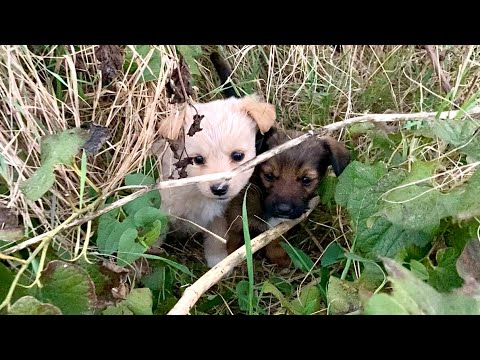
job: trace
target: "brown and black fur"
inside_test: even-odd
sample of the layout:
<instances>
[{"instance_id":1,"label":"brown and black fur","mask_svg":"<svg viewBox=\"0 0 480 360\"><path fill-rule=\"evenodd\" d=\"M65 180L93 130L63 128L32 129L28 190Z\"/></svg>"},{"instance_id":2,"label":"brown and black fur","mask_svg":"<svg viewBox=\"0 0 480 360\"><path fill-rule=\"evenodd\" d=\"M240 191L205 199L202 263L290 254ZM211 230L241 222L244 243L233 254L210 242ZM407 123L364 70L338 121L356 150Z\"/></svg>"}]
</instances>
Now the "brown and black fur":
<instances>
[{"instance_id":1,"label":"brown and black fur","mask_svg":"<svg viewBox=\"0 0 480 360\"><path fill-rule=\"evenodd\" d=\"M299 217L308 210L309 201L316 196L319 183L325 174L330 164L336 176L340 175L351 159L350 154L344 146L331 137L325 137L319 138L313 137L299 145L283 152L258 165L251 178L247 196L247 207L249 230L252 238L271 228L267 221L272 218L281 218L294 219ZM243 230L241 217L243 200L246 188L237 197L232 200L226 214L227 225L229 229L227 235L227 253L233 252L243 244ZM297 131L286 131L272 128L265 139L265 146L263 151L270 149L303 134ZM265 247L265 255L271 262L281 266L288 266L290 262L289 257L280 245L280 238L272 242Z\"/></svg>"}]
</instances>

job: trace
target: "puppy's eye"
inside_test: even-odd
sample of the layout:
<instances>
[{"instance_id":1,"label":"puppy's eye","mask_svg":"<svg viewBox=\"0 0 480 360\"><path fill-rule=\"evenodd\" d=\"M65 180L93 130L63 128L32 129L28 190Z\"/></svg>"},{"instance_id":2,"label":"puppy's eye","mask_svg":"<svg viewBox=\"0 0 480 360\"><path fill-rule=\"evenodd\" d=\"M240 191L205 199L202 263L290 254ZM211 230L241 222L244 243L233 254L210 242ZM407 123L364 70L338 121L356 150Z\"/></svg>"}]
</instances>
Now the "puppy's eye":
<instances>
[{"instance_id":1,"label":"puppy's eye","mask_svg":"<svg viewBox=\"0 0 480 360\"><path fill-rule=\"evenodd\" d=\"M266 180L270 182L274 181L274 175L271 173L265 173L264 176Z\"/></svg>"},{"instance_id":2,"label":"puppy's eye","mask_svg":"<svg viewBox=\"0 0 480 360\"><path fill-rule=\"evenodd\" d=\"M205 160L204 160L203 156L195 156L194 159L194 163L198 165L200 165L204 164Z\"/></svg>"},{"instance_id":3,"label":"puppy's eye","mask_svg":"<svg viewBox=\"0 0 480 360\"><path fill-rule=\"evenodd\" d=\"M310 185L312 181L313 180L308 177L302 177L301 180L302 184L306 186Z\"/></svg>"},{"instance_id":4,"label":"puppy's eye","mask_svg":"<svg viewBox=\"0 0 480 360\"><path fill-rule=\"evenodd\" d=\"M235 162L239 162L243 160L245 156L245 154L241 152L233 152L231 155L232 160L237 161Z\"/></svg>"}]
</instances>

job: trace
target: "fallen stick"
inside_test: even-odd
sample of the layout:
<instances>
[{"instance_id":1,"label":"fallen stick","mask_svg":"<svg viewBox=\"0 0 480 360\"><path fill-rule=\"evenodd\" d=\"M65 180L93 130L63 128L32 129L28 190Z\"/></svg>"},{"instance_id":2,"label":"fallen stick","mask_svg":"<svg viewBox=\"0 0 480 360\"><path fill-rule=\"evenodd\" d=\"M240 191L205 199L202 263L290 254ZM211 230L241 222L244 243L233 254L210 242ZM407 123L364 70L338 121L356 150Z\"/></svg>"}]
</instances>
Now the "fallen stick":
<instances>
[{"instance_id":1,"label":"fallen stick","mask_svg":"<svg viewBox=\"0 0 480 360\"><path fill-rule=\"evenodd\" d=\"M207 272L194 283L185 290L181 298L167 315L186 315L204 293L218 282L236 266L246 259L246 247L243 245ZM319 203L319 197L317 196L310 201L309 210L298 219L285 221L268 230L251 240L252 253L254 253L262 248L308 217Z\"/></svg>"},{"instance_id":2,"label":"fallen stick","mask_svg":"<svg viewBox=\"0 0 480 360\"><path fill-rule=\"evenodd\" d=\"M356 123L369 122L382 122L399 121L415 119L431 119L437 117L441 119L448 119L456 117L460 113L470 116L480 114L480 106L476 106L467 111L463 110L445 111L439 114L436 112L422 112L406 114L368 114L359 116L342 121L337 122L324 126L317 131L311 131L299 137L290 140L270 150L265 152L246 162L232 171L216 173L181 179L161 181L155 185L147 186L133 186L130 188L139 188L141 189L131 194L108 205L101 209L86 215L65 225L64 229L80 225L96 218L116 208L120 207L150 191L196 184L201 182L221 180L226 181L242 172L248 170L282 152L300 144L310 138L329 131L335 131ZM46 234L42 234L35 237L10 248L3 250L2 254L9 254L41 241ZM103 197L105 198L110 195L110 193ZM130 187L122 187L122 189L126 189Z\"/></svg>"}]
</instances>

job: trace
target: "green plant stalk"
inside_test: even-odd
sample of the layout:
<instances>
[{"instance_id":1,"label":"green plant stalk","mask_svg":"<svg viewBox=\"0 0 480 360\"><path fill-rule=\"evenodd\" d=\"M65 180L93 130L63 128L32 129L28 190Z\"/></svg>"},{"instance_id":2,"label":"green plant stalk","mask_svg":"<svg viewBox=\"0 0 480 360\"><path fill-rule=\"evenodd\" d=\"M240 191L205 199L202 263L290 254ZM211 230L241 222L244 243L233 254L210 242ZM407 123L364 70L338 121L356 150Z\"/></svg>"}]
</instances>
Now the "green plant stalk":
<instances>
[{"instance_id":1,"label":"green plant stalk","mask_svg":"<svg viewBox=\"0 0 480 360\"><path fill-rule=\"evenodd\" d=\"M253 263L252 254L251 241L248 224L248 217L246 206L246 201L249 185L245 192L242 207L242 219L244 239L245 241L246 252L247 268L249 284L249 290L248 297L249 301L248 305L249 315L253 315L253 290L254 286L253 269Z\"/></svg>"},{"instance_id":2,"label":"green plant stalk","mask_svg":"<svg viewBox=\"0 0 480 360\"><path fill-rule=\"evenodd\" d=\"M14 291L21 276L25 270L29 267L31 262L35 259L38 254L49 241L52 238L46 237L38 247L33 251L31 255L22 266L17 273L10 287L6 297L0 305L0 310L7 306L7 311L9 312L11 308L10 302L13 295Z\"/></svg>"}]
</instances>

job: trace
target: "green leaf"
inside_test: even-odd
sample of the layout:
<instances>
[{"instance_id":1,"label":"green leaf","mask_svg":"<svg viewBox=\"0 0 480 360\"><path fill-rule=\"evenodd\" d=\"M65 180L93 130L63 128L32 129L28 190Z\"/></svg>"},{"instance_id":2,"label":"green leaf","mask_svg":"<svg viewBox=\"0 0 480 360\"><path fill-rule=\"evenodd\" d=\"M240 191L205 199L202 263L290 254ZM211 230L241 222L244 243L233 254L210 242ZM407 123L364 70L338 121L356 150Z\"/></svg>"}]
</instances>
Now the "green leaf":
<instances>
[{"instance_id":1,"label":"green leaf","mask_svg":"<svg viewBox=\"0 0 480 360\"><path fill-rule=\"evenodd\" d=\"M321 296L320 289L315 285L308 285L301 289L299 298L296 299L291 302L290 308L296 309L294 313L298 313L302 315L308 315L313 314L321 310Z\"/></svg>"},{"instance_id":2,"label":"green leaf","mask_svg":"<svg viewBox=\"0 0 480 360\"><path fill-rule=\"evenodd\" d=\"M63 314L84 314L89 312L96 302L95 287L87 272L77 265L55 260L48 263L40 278L43 287L39 291L39 299L57 306L61 310Z\"/></svg>"},{"instance_id":3,"label":"green leaf","mask_svg":"<svg viewBox=\"0 0 480 360\"><path fill-rule=\"evenodd\" d=\"M152 315L152 308L153 304L152 293L150 289L146 288L134 288L129 294L124 301L125 305L136 315Z\"/></svg>"},{"instance_id":4,"label":"green leaf","mask_svg":"<svg viewBox=\"0 0 480 360\"><path fill-rule=\"evenodd\" d=\"M190 74L200 76L201 74L198 67L197 63L195 62L195 58L199 57L202 53L202 51L201 46L197 45L177 45L177 48L184 58L187 65L189 69Z\"/></svg>"},{"instance_id":5,"label":"green leaf","mask_svg":"<svg viewBox=\"0 0 480 360\"><path fill-rule=\"evenodd\" d=\"M134 218L130 216L121 222L119 222L116 220L112 220L113 214L108 218L103 219L105 220L100 219L99 224L99 234L97 240L97 244L99 251L105 254L111 254L118 250L119 250L119 244L122 234L129 230L136 230L135 224L133 219ZM101 218L106 215L105 213Z\"/></svg>"},{"instance_id":6,"label":"green leaf","mask_svg":"<svg viewBox=\"0 0 480 360\"><path fill-rule=\"evenodd\" d=\"M269 293L275 296L280 302L282 307L286 308L292 312L294 314L302 314L302 310L303 308L297 304L297 306L293 305L293 306L288 302L278 288L270 282L266 281L263 285L262 288L262 292L265 293Z\"/></svg>"},{"instance_id":7,"label":"green leaf","mask_svg":"<svg viewBox=\"0 0 480 360\"><path fill-rule=\"evenodd\" d=\"M163 230L167 224L167 216L163 212L158 209L151 207L144 207L135 212L134 218L134 222L136 227L139 232L139 236L142 240L145 245L149 246L155 243L159 238Z\"/></svg>"},{"instance_id":8,"label":"green leaf","mask_svg":"<svg viewBox=\"0 0 480 360\"><path fill-rule=\"evenodd\" d=\"M142 256L142 255L148 248L137 242L136 241L138 234L138 230L131 228L127 228L120 237L118 247L117 260L117 264L121 266L125 266L132 263L136 260Z\"/></svg>"},{"instance_id":9,"label":"green leaf","mask_svg":"<svg viewBox=\"0 0 480 360\"><path fill-rule=\"evenodd\" d=\"M73 128L61 132L57 134L50 134L43 137L41 141L41 163L55 165L61 164L68 165L72 164L76 154L78 153L80 149L89 138L88 131L81 128Z\"/></svg>"},{"instance_id":10,"label":"green leaf","mask_svg":"<svg viewBox=\"0 0 480 360\"><path fill-rule=\"evenodd\" d=\"M414 259L410 261L410 269L414 274L416 277L422 280L428 280L429 278L429 274L427 269L422 263Z\"/></svg>"},{"instance_id":11,"label":"green leaf","mask_svg":"<svg viewBox=\"0 0 480 360\"><path fill-rule=\"evenodd\" d=\"M104 310L102 312L103 315L134 315L134 313L125 305L119 305L115 306L109 306Z\"/></svg>"},{"instance_id":12,"label":"green leaf","mask_svg":"<svg viewBox=\"0 0 480 360\"><path fill-rule=\"evenodd\" d=\"M249 290L249 282L245 280L242 280L237 284L236 289L236 294L238 299L238 303L241 310L245 312L249 310L250 305Z\"/></svg>"},{"instance_id":13,"label":"green leaf","mask_svg":"<svg viewBox=\"0 0 480 360\"><path fill-rule=\"evenodd\" d=\"M336 189L335 200L340 205L347 208L355 234L355 251L369 258L377 258L377 256L394 256L407 247L413 244L422 247L429 243L433 239L433 234L417 230L407 229L399 225L393 224L379 214L379 200L385 192L395 187L405 179L407 174L400 170L387 171L384 164L378 163L372 166L355 161L353 161L339 177L339 182Z\"/></svg>"},{"instance_id":14,"label":"green leaf","mask_svg":"<svg viewBox=\"0 0 480 360\"><path fill-rule=\"evenodd\" d=\"M53 172L53 167L49 166L43 165L34 172L30 178L21 183L20 188L27 198L33 201L35 201L39 199L52 187L55 182L55 176Z\"/></svg>"},{"instance_id":15,"label":"green leaf","mask_svg":"<svg viewBox=\"0 0 480 360\"><path fill-rule=\"evenodd\" d=\"M365 307L363 311L364 315L409 315L408 311L392 297L385 294L375 294L370 298Z\"/></svg>"},{"instance_id":16,"label":"green leaf","mask_svg":"<svg viewBox=\"0 0 480 360\"><path fill-rule=\"evenodd\" d=\"M329 282L327 290L327 297L329 312L331 314L344 314L352 312L357 310L360 306L360 300L358 292L358 288L353 283L331 276Z\"/></svg>"},{"instance_id":17,"label":"green leaf","mask_svg":"<svg viewBox=\"0 0 480 360\"><path fill-rule=\"evenodd\" d=\"M153 53L149 59L148 64L143 73L141 79L145 82L157 80L161 69L161 54L158 49L154 49ZM137 62L139 65L144 63L151 49L150 45L139 45L135 47L135 51L136 50L141 59Z\"/></svg>"},{"instance_id":18,"label":"green leaf","mask_svg":"<svg viewBox=\"0 0 480 360\"><path fill-rule=\"evenodd\" d=\"M8 292L14 277L9 268L7 268L4 264L0 263L0 299L2 302L5 298Z\"/></svg>"},{"instance_id":19,"label":"green leaf","mask_svg":"<svg viewBox=\"0 0 480 360\"><path fill-rule=\"evenodd\" d=\"M310 271L314 266L314 262L301 250L285 242L281 242L282 247L287 253L292 260L295 267L305 272Z\"/></svg>"},{"instance_id":20,"label":"green leaf","mask_svg":"<svg viewBox=\"0 0 480 360\"><path fill-rule=\"evenodd\" d=\"M15 315L61 315L62 313L59 308L51 304L41 302L31 296L24 296L16 301L12 306L8 314Z\"/></svg>"},{"instance_id":21,"label":"green leaf","mask_svg":"<svg viewBox=\"0 0 480 360\"><path fill-rule=\"evenodd\" d=\"M31 201L36 201L48 191L55 182L54 170L55 166L60 164L69 165L73 163L75 156L83 145L88 139L88 131L80 128L74 128L55 134L50 134L43 137L41 141L41 165L32 175L29 179L20 184L20 188Z\"/></svg>"},{"instance_id":22,"label":"green leaf","mask_svg":"<svg viewBox=\"0 0 480 360\"><path fill-rule=\"evenodd\" d=\"M147 175L140 173L134 173L126 175L124 180L126 186L143 185L154 185L156 182L154 178L148 175Z\"/></svg>"},{"instance_id":23,"label":"green leaf","mask_svg":"<svg viewBox=\"0 0 480 360\"><path fill-rule=\"evenodd\" d=\"M325 250L322 256L321 261L321 266L323 267L327 267L329 266L337 263L344 259L345 259L345 250L336 242L331 242Z\"/></svg>"},{"instance_id":24,"label":"green leaf","mask_svg":"<svg viewBox=\"0 0 480 360\"><path fill-rule=\"evenodd\" d=\"M320 197L321 204L322 204L330 208L334 205L335 190L338 182L338 178L333 176L325 176L321 182L317 191Z\"/></svg>"},{"instance_id":25,"label":"green leaf","mask_svg":"<svg viewBox=\"0 0 480 360\"><path fill-rule=\"evenodd\" d=\"M453 248L446 248L444 249L440 249L436 254L437 266L428 272L428 283L440 292L447 292L455 288L462 287L463 281L457 272L456 267L457 260L460 256L460 252Z\"/></svg>"},{"instance_id":26,"label":"green leaf","mask_svg":"<svg viewBox=\"0 0 480 360\"><path fill-rule=\"evenodd\" d=\"M139 210L145 207L153 207L159 209L161 204L161 199L159 190L152 190L136 199L131 201L125 205L123 207L128 214L133 215ZM140 185L151 185L155 184L155 180L151 177L143 174L130 174L125 177L125 186Z\"/></svg>"},{"instance_id":27,"label":"green leaf","mask_svg":"<svg viewBox=\"0 0 480 360\"><path fill-rule=\"evenodd\" d=\"M365 306L369 314L385 314L386 309L395 313L401 312L410 314L443 315L456 315L469 314L476 315L480 314L480 301L466 295L454 293L443 294L438 292L432 287L416 277L409 271L391 259L385 258L383 260L391 282L392 283L393 291L391 295L384 295L380 301L375 295L369 299ZM391 297L392 301L386 305L385 296Z\"/></svg>"},{"instance_id":28,"label":"green leaf","mask_svg":"<svg viewBox=\"0 0 480 360\"><path fill-rule=\"evenodd\" d=\"M159 260L184 273L193 277L195 277L195 275L184 265L178 263L169 259L155 255L149 254L143 254L143 257L149 259Z\"/></svg>"},{"instance_id":29,"label":"green leaf","mask_svg":"<svg viewBox=\"0 0 480 360\"><path fill-rule=\"evenodd\" d=\"M440 138L456 147L462 147L459 151L466 154L471 157L476 161L480 161L480 138L475 135L480 126L478 120L474 119L464 118L462 119L439 119L431 123L430 127L434 134Z\"/></svg>"},{"instance_id":30,"label":"green leaf","mask_svg":"<svg viewBox=\"0 0 480 360\"><path fill-rule=\"evenodd\" d=\"M386 282L386 275L378 264L374 262L370 261L363 261L364 268L360 276L357 281L358 287L360 289L365 289L371 291L375 291Z\"/></svg>"}]
</instances>

